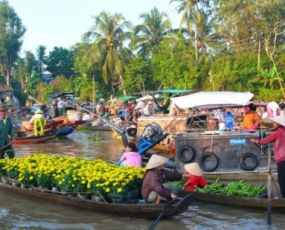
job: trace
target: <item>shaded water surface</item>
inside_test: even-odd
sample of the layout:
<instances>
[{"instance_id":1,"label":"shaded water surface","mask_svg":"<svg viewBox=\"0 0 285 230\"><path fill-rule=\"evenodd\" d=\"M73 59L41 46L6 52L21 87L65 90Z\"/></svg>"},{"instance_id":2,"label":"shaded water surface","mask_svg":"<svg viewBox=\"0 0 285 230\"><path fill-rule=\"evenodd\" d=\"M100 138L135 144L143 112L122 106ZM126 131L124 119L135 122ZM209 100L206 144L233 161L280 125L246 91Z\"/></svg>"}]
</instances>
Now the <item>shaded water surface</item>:
<instances>
[{"instance_id":1,"label":"shaded water surface","mask_svg":"<svg viewBox=\"0 0 285 230\"><path fill-rule=\"evenodd\" d=\"M36 200L19 195L10 193L6 191L0 191L0 229L12 229L16 230L25 229L54 229L59 230L63 229L78 230L85 230L104 229L108 230L117 229L144 230L149 229L154 220L140 219L135 219L123 217L119 217L77 209L62 205ZM272 226L268 226L266 221L267 215L266 211L239 208L194 202L185 213L159 222L156 229L175 229L179 230L188 229L192 230L209 229L284 229L284 213L272 212ZM25 146L20 144L14 146L17 156L23 156L32 153L36 153L61 154L73 156L81 156L89 159L98 158L107 160L116 161L120 155L123 148L121 141L117 140L113 140L111 132L92 132L87 133L79 131L76 131L67 138L43 144ZM100 142L87 141L88 135L94 135L99 134L105 139Z\"/></svg>"}]
</instances>

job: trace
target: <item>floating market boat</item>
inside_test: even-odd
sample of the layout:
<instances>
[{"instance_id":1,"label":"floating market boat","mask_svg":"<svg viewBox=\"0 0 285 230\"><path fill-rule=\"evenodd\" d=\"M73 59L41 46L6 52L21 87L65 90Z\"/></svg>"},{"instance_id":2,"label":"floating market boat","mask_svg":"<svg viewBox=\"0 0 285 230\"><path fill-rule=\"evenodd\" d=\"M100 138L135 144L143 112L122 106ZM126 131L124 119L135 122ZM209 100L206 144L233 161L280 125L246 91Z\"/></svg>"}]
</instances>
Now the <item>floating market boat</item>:
<instances>
[{"instance_id":1,"label":"floating market boat","mask_svg":"<svg viewBox=\"0 0 285 230\"><path fill-rule=\"evenodd\" d=\"M188 191L182 190L178 195L183 197L193 193L195 194L195 200L205 202L207 202L226 205L237 206L245 208L263 209L267 209L268 202L267 198L256 198L244 197L229 195L223 195L210 193L206 193L194 191ZM275 210L285 211L285 199L272 199L271 202L271 207L274 211Z\"/></svg>"},{"instance_id":2,"label":"floating market boat","mask_svg":"<svg viewBox=\"0 0 285 230\"><path fill-rule=\"evenodd\" d=\"M268 156L262 152L260 148L251 142L250 139L260 139L260 136L266 134L266 129L261 135L261 130L245 130L235 125L235 121L232 113L229 113L228 117L224 117L223 129L220 126L219 120L214 117L207 117L207 130L201 131L187 131L187 130L176 133L173 137L175 141L176 170L184 172L184 165L193 162L197 162L203 170L206 177L209 174L217 176L219 175L228 176L232 174L245 177L249 174L256 175L260 173L266 174L268 170ZM249 92L201 92L181 97L171 98L172 102L180 108L184 109L188 108L213 109L237 108L245 106L254 95ZM276 172L276 165L274 161L271 161L271 169ZM270 144L267 151L272 155Z\"/></svg>"},{"instance_id":3,"label":"floating market boat","mask_svg":"<svg viewBox=\"0 0 285 230\"><path fill-rule=\"evenodd\" d=\"M46 134L42 136L36 136L32 135L32 136L21 137L17 137L13 140L15 140L15 144L37 144L46 142L53 139L57 135L50 134Z\"/></svg>"},{"instance_id":4,"label":"floating market boat","mask_svg":"<svg viewBox=\"0 0 285 230\"><path fill-rule=\"evenodd\" d=\"M52 193L52 191L48 192L44 192L39 190L34 190L24 189L0 182L0 187L1 189L27 196L33 199L36 199L44 201L53 202L81 209L108 214L119 216L124 216L134 218L157 218L161 212L165 209L167 203L153 204L139 203L137 199L137 203L108 203L82 199L75 197L71 197ZM194 199L194 193L189 194L177 202L173 203L164 213L163 217L169 217L181 214L181 213L185 212Z\"/></svg>"},{"instance_id":5,"label":"floating market boat","mask_svg":"<svg viewBox=\"0 0 285 230\"><path fill-rule=\"evenodd\" d=\"M78 129L86 130L95 131L113 131L112 127L108 126L95 126L84 124L79 126L78 125Z\"/></svg>"},{"instance_id":6,"label":"floating market boat","mask_svg":"<svg viewBox=\"0 0 285 230\"><path fill-rule=\"evenodd\" d=\"M46 132L46 133L58 136L66 136L72 133L76 128L77 127L70 127L66 126L68 127L59 127L55 129L52 129Z\"/></svg>"}]
</instances>

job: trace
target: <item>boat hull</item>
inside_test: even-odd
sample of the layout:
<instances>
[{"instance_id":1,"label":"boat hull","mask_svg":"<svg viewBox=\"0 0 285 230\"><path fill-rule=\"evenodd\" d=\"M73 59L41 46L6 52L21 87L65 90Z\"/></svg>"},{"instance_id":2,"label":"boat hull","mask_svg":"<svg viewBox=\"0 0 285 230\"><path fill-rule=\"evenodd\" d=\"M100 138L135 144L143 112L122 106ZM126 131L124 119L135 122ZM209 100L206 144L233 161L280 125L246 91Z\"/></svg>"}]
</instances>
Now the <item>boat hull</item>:
<instances>
[{"instance_id":1,"label":"boat hull","mask_svg":"<svg viewBox=\"0 0 285 230\"><path fill-rule=\"evenodd\" d=\"M21 137L17 137L13 140L15 140L15 144L33 144L44 143L55 138L55 135L51 134L45 134L47 135L39 136L33 136Z\"/></svg>"},{"instance_id":2,"label":"boat hull","mask_svg":"<svg viewBox=\"0 0 285 230\"><path fill-rule=\"evenodd\" d=\"M58 136L66 136L72 133L75 129L75 127L65 127L63 128L59 128L50 130L46 133L51 134Z\"/></svg>"},{"instance_id":3,"label":"boat hull","mask_svg":"<svg viewBox=\"0 0 285 230\"><path fill-rule=\"evenodd\" d=\"M113 131L112 128L113 127L107 126L95 126L85 125L81 125L77 127L80 129L81 129L93 131Z\"/></svg>"},{"instance_id":4,"label":"boat hull","mask_svg":"<svg viewBox=\"0 0 285 230\"><path fill-rule=\"evenodd\" d=\"M157 204L126 204L110 203L98 202L91 200L83 200L78 198L65 196L57 194L26 189L22 189L18 187L14 187L8 184L0 183L0 188L5 190L27 196L33 199L44 200L44 201L53 202L74 207L86 210L119 216L125 216L135 218L157 218L159 214L163 211L166 205L165 203ZM185 212L194 199L195 194L188 194L184 199L170 206L168 210L165 213L163 217L168 217L178 215Z\"/></svg>"},{"instance_id":5,"label":"boat hull","mask_svg":"<svg viewBox=\"0 0 285 230\"><path fill-rule=\"evenodd\" d=\"M237 206L246 208L261 209L267 209L268 200L265 198L253 198L224 195L215 194L207 193L195 192L195 200L205 202L207 202L226 205ZM271 202L271 208L280 210L285 211L285 199L272 199ZM194 192L192 191L187 191L183 190L181 191L180 191L179 195L183 197L188 195L189 194Z\"/></svg>"}]
</instances>

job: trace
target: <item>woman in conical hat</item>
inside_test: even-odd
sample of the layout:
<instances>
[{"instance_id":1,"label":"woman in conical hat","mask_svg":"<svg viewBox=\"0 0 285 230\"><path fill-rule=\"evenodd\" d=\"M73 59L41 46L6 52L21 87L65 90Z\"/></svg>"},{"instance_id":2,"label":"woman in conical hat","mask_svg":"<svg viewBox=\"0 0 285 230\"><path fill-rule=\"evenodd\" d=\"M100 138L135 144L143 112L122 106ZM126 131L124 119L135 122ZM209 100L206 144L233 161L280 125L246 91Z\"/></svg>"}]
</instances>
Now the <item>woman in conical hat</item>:
<instances>
[{"instance_id":1,"label":"woman in conical hat","mask_svg":"<svg viewBox=\"0 0 285 230\"><path fill-rule=\"evenodd\" d=\"M186 170L186 174L189 174L189 176L185 184L185 190L194 190L199 187L200 188L204 188L207 184L207 183L203 176L203 173L198 163L190 163L184 165L184 169Z\"/></svg>"},{"instance_id":2,"label":"woman in conical hat","mask_svg":"<svg viewBox=\"0 0 285 230\"><path fill-rule=\"evenodd\" d=\"M285 150L284 152L285 146L285 117L284 115L280 115L275 117L269 118L273 122L273 126L275 130L273 133L263 139L259 140L251 139L251 142L256 144L263 145L271 143L273 143L274 149L274 153L275 161L277 165L278 180L280 187L282 198L285 198Z\"/></svg>"},{"instance_id":3,"label":"woman in conical hat","mask_svg":"<svg viewBox=\"0 0 285 230\"><path fill-rule=\"evenodd\" d=\"M183 174L176 172L164 169L163 166L169 159L165 157L153 154L147 164L142 186L142 195L144 199L147 203L152 203L157 202L161 199L176 199L177 195L172 190L168 188L168 181L176 181L180 180L183 176Z\"/></svg>"}]
</instances>

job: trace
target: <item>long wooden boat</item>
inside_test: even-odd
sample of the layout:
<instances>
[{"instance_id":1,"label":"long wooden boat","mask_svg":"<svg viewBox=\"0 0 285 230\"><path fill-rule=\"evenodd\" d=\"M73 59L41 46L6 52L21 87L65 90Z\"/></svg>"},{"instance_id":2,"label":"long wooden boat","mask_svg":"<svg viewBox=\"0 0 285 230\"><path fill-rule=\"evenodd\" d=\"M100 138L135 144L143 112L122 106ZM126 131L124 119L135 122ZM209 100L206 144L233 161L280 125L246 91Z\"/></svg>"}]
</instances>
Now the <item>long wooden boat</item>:
<instances>
[{"instance_id":1,"label":"long wooden boat","mask_svg":"<svg viewBox=\"0 0 285 230\"><path fill-rule=\"evenodd\" d=\"M78 128L80 129L94 131L112 131L112 127L108 126L94 126L83 124L85 125L79 125Z\"/></svg>"},{"instance_id":2,"label":"long wooden boat","mask_svg":"<svg viewBox=\"0 0 285 230\"><path fill-rule=\"evenodd\" d=\"M119 216L125 216L135 218L157 218L159 214L163 211L166 205L165 203L157 204L136 203L132 204L118 203L110 203L98 202L91 200L85 200L74 197L63 196L63 195L45 192L34 190L24 189L0 182L0 188L5 190L27 196L31 198L40 200L44 201L53 202L74 207L77 208L108 214ZM163 217L168 217L178 215L185 212L194 199L195 194L189 194L181 200L177 202L172 204L166 211Z\"/></svg>"},{"instance_id":3,"label":"long wooden boat","mask_svg":"<svg viewBox=\"0 0 285 230\"><path fill-rule=\"evenodd\" d=\"M267 198L253 198L243 197L228 195L223 195L208 193L203 193L195 191L188 191L182 190L178 195L183 197L193 193L195 193L195 200L209 203L208 202L225 205L236 206L247 208L260 209L267 209L267 202L268 204ZM285 211L285 199L272 199L271 201L271 205L272 209L276 209L280 210Z\"/></svg>"},{"instance_id":4,"label":"long wooden boat","mask_svg":"<svg viewBox=\"0 0 285 230\"><path fill-rule=\"evenodd\" d=\"M50 134L46 134L42 136L33 136L35 135L24 137L16 137L15 140L15 144L34 144L43 143L48 141L54 138L55 138L56 135Z\"/></svg>"},{"instance_id":5,"label":"long wooden boat","mask_svg":"<svg viewBox=\"0 0 285 230\"><path fill-rule=\"evenodd\" d=\"M46 132L48 134L52 134L58 136L66 136L70 134L74 131L76 127L70 127L66 126L68 127L59 127L56 129L52 129Z\"/></svg>"}]
</instances>

